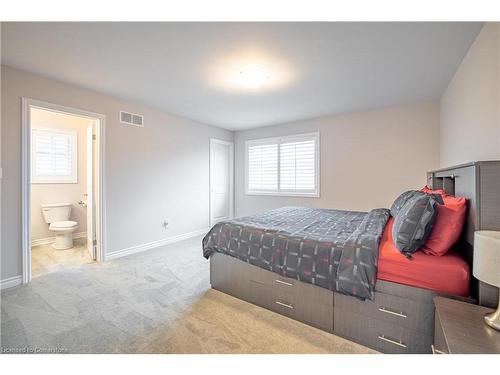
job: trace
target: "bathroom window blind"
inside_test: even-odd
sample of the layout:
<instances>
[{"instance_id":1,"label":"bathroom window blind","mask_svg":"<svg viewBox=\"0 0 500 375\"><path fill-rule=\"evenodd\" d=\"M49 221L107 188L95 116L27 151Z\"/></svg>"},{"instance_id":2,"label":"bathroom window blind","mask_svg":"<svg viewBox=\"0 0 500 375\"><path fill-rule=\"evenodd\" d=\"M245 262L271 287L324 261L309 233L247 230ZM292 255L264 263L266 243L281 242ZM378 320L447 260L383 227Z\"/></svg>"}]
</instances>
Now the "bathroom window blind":
<instances>
[{"instance_id":1,"label":"bathroom window blind","mask_svg":"<svg viewBox=\"0 0 500 375\"><path fill-rule=\"evenodd\" d=\"M312 133L292 136L246 141L246 194L255 194L305 196L319 196L319 133Z\"/></svg>"},{"instance_id":2,"label":"bathroom window blind","mask_svg":"<svg viewBox=\"0 0 500 375\"><path fill-rule=\"evenodd\" d=\"M32 130L32 164L31 166L33 183L77 183L77 132L52 129L39 129L37 128Z\"/></svg>"}]
</instances>

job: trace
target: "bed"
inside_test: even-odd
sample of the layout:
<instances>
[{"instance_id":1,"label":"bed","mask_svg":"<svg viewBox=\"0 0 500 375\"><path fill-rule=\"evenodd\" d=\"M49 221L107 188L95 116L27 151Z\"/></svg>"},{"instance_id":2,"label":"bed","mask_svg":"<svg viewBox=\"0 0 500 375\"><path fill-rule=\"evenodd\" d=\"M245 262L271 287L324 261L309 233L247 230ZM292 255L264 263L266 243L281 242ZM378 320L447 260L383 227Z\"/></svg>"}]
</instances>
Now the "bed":
<instances>
[{"instance_id":1,"label":"bed","mask_svg":"<svg viewBox=\"0 0 500 375\"><path fill-rule=\"evenodd\" d=\"M472 243L474 229L482 229L481 224L490 220L492 226L500 226L500 222L483 215L496 211L484 207L487 202L500 210L500 197L495 186L490 186L496 180L487 176L500 174L500 162L477 162L428 173L428 184L435 188L444 188L448 193L463 196L469 199L469 212L461 239L450 253L440 257L416 253L412 262L402 256L395 248L390 235L392 223L387 209L377 209L367 213L346 211L286 207L263 214L216 224L203 240L204 256L210 259L210 281L213 288L324 330L347 338L385 353L430 353L434 337L434 295L444 295L471 301L475 299L486 301L495 292L471 278ZM486 194L488 202L481 198Z\"/></svg>"},{"instance_id":2,"label":"bed","mask_svg":"<svg viewBox=\"0 0 500 375\"><path fill-rule=\"evenodd\" d=\"M207 259L216 252L230 256L279 275L364 299L373 299L379 243L390 214L388 209L375 209L367 213L337 210L300 207L283 207L263 213L218 223L214 226L203 240L204 255Z\"/></svg>"}]
</instances>

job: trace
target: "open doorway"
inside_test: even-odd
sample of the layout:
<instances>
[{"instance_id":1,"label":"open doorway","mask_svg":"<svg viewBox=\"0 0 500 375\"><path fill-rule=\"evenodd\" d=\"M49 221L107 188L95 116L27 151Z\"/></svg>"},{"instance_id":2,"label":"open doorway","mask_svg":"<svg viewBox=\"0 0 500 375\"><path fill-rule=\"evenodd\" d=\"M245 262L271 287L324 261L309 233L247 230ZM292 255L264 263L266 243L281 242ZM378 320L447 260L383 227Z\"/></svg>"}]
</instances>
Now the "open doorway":
<instances>
[{"instance_id":1,"label":"open doorway","mask_svg":"<svg viewBox=\"0 0 500 375\"><path fill-rule=\"evenodd\" d=\"M27 284L32 278L67 268L102 260L103 227L102 164L104 116L74 109L23 98L23 173L22 177L23 195L23 282Z\"/></svg>"}]
</instances>

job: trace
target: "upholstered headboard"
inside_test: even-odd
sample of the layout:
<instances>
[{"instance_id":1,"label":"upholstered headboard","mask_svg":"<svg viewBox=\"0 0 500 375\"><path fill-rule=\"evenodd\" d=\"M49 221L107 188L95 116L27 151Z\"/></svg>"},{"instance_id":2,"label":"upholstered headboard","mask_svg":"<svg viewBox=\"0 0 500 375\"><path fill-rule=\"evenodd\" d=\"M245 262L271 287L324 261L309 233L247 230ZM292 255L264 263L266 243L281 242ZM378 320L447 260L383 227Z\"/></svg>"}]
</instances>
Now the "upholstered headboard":
<instances>
[{"instance_id":1,"label":"upholstered headboard","mask_svg":"<svg viewBox=\"0 0 500 375\"><path fill-rule=\"evenodd\" d=\"M435 189L440 188L453 195L468 198L468 212L461 239L456 246L456 251L462 254L472 269L474 234L475 230L500 230L500 161L478 161L428 172L427 177L428 185ZM471 294L478 300L481 305L490 306L496 306L498 299L498 288L473 280L471 287Z\"/></svg>"}]
</instances>

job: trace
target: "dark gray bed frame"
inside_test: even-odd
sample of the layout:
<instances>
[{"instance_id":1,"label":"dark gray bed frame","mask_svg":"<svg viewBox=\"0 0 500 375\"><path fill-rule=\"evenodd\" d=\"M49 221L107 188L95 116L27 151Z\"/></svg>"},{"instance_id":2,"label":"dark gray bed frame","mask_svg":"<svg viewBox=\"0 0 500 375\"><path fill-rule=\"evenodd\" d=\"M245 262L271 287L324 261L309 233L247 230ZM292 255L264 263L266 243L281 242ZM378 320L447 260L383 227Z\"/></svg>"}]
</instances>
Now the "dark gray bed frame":
<instances>
[{"instance_id":1,"label":"dark gray bed frame","mask_svg":"<svg viewBox=\"0 0 500 375\"><path fill-rule=\"evenodd\" d=\"M431 348L434 341L434 309L433 298L439 294L433 291L381 280L377 281L374 301L363 301L303 282L281 276L226 255L216 253L210 259L210 280L212 288L313 326L367 346L384 353L431 353ZM442 188L451 194L468 198L469 205L467 218L462 237L456 246L456 251L460 252L468 263L472 266L474 231L481 229L500 230L500 160L469 163L449 168L427 172L428 185L433 188ZM485 306L496 306L498 297L498 289L490 285L479 282L472 277L470 302L476 301Z\"/></svg>"}]
</instances>

